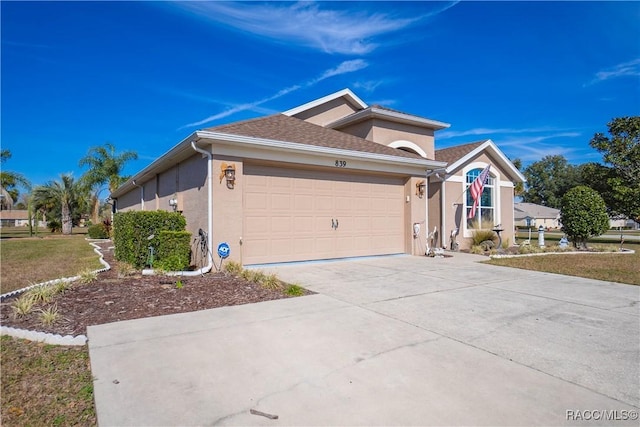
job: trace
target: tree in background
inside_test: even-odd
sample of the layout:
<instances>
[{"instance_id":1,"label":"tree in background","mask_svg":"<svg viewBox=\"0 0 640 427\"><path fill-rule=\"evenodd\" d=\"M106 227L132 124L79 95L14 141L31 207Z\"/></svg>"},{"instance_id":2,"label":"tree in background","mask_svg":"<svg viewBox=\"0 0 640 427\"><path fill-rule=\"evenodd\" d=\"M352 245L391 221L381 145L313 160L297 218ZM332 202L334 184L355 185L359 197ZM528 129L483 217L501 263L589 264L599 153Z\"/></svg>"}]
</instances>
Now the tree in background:
<instances>
[{"instance_id":1,"label":"tree in background","mask_svg":"<svg viewBox=\"0 0 640 427\"><path fill-rule=\"evenodd\" d=\"M10 207L18 201L19 193L19 186L30 191L31 184L23 175L16 172L2 170L0 173L0 187L6 191L2 193L2 197L0 201L0 209L5 209ZM4 149L0 151L0 162L2 165L6 161L11 158L11 151ZM7 195L10 196L11 200L7 200Z\"/></svg>"},{"instance_id":2,"label":"tree in background","mask_svg":"<svg viewBox=\"0 0 640 427\"><path fill-rule=\"evenodd\" d=\"M620 214L640 222L640 116L615 118L607 124L610 138L601 133L596 133L590 142L591 147L603 154L603 159L606 166L599 165L586 167L585 180L590 186L600 192L603 196L611 213Z\"/></svg>"},{"instance_id":3,"label":"tree in background","mask_svg":"<svg viewBox=\"0 0 640 427\"><path fill-rule=\"evenodd\" d=\"M33 197L34 207L47 212L47 215L50 219L50 228L55 232L57 227L56 220L60 220L59 226L63 234L67 235L71 234L74 219L74 215L78 217L82 207L86 200L86 194L85 189L82 184L75 180L71 174L62 174L60 181L50 181L44 185L36 187L33 192Z\"/></svg>"},{"instance_id":4,"label":"tree in background","mask_svg":"<svg viewBox=\"0 0 640 427\"><path fill-rule=\"evenodd\" d=\"M92 206L92 222L97 223L99 218L100 202L99 195L106 185L110 193L114 191L130 177L121 177L121 173L127 161L138 159L137 153L132 151L128 151L121 153L116 153L116 149L114 145L110 143L105 143L104 145L90 148L86 156L80 159L79 164L80 167L88 166L88 170L81 179L84 184L93 189Z\"/></svg>"},{"instance_id":5,"label":"tree in background","mask_svg":"<svg viewBox=\"0 0 640 427\"><path fill-rule=\"evenodd\" d=\"M586 186L577 186L568 191L562 199L560 208L561 210L561 217L562 229L573 243L575 247L579 247L586 248L586 243L590 237L601 235L609 229L609 218L604 200L596 190Z\"/></svg>"},{"instance_id":6,"label":"tree in background","mask_svg":"<svg viewBox=\"0 0 640 427\"><path fill-rule=\"evenodd\" d=\"M517 182L514 187L514 196L517 197L522 196L525 190L524 189L524 183L522 182ZM522 171L522 160L518 158L512 160L512 164L520 171Z\"/></svg>"},{"instance_id":7,"label":"tree in background","mask_svg":"<svg viewBox=\"0 0 640 427\"><path fill-rule=\"evenodd\" d=\"M566 159L561 155L550 155L545 157L541 160L533 163L524 169L523 173L527 180L526 189L522 194L522 198L524 202L533 203L559 209L562 198L569 189L581 184L581 174L579 168L568 164Z\"/></svg>"}]
</instances>

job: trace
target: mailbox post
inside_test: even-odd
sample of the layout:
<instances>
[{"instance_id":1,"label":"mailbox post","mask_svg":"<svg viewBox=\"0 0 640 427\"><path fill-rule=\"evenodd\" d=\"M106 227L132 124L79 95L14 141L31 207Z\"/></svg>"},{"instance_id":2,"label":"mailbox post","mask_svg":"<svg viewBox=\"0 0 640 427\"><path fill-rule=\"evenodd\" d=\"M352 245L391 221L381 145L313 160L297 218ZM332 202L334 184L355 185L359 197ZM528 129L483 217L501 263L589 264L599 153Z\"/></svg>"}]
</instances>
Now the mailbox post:
<instances>
[{"instance_id":1,"label":"mailbox post","mask_svg":"<svg viewBox=\"0 0 640 427\"><path fill-rule=\"evenodd\" d=\"M543 247L545 246L544 235L544 229L543 225L540 225L538 229L538 241L539 247Z\"/></svg>"}]
</instances>

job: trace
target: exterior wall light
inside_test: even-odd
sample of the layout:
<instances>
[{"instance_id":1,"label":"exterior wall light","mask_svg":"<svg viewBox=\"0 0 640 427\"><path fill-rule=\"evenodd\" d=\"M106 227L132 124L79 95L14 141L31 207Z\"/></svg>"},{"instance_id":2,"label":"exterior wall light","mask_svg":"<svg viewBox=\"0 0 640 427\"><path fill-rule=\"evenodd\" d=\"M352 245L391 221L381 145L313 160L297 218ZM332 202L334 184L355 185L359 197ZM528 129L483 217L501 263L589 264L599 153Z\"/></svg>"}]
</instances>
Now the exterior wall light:
<instances>
[{"instance_id":1,"label":"exterior wall light","mask_svg":"<svg viewBox=\"0 0 640 427\"><path fill-rule=\"evenodd\" d=\"M177 199L173 198L169 200L169 204L171 208L172 207L175 212L177 209L178 202Z\"/></svg>"},{"instance_id":2,"label":"exterior wall light","mask_svg":"<svg viewBox=\"0 0 640 427\"><path fill-rule=\"evenodd\" d=\"M423 180L416 183L416 195L420 198L422 199L423 198L425 194L426 184L425 180Z\"/></svg>"},{"instance_id":3,"label":"exterior wall light","mask_svg":"<svg viewBox=\"0 0 640 427\"><path fill-rule=\"evenodd\" d=\"M226 179L227 188L232 189L234 188L236 176L235 164L228 164L222 163L221 167L220 182L224 179Z\"/></svg>"}]
</instances>

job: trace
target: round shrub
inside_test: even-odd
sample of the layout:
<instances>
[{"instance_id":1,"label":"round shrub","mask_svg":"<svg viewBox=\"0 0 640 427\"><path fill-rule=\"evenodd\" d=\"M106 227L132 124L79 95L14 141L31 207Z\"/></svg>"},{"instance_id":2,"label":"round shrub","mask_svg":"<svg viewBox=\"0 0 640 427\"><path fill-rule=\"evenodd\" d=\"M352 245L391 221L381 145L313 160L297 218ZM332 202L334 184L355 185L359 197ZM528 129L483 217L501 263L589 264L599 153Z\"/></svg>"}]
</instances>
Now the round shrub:
<instances>
[{"instance_id":1,"label":"round shrub","mask_svg":"<svg viewBox=\"0 0 640 427\"><path fill-rule=\"evenodd\" d=\"M561 215L562 229L573 243L575 247L586 247L587 240L591 237L600 235L607 231L609 227L609 218L607 212L605 203L599 193L589 187L583 186L579 186L573 188L566 193L562 199L561 204Z\"/></svg>"},{"instance_id":2,"label":"round shrub","mask_svg":"<svg viewBox=\"0 0 640 427\"><path fill-rule=\"evenodd\" d=\"M101 223L97 224L95 224L90 226L88 229L88 236L93 239L105 239L109 238L108 231L105 225Z\"/></svg>"}]
</instances>

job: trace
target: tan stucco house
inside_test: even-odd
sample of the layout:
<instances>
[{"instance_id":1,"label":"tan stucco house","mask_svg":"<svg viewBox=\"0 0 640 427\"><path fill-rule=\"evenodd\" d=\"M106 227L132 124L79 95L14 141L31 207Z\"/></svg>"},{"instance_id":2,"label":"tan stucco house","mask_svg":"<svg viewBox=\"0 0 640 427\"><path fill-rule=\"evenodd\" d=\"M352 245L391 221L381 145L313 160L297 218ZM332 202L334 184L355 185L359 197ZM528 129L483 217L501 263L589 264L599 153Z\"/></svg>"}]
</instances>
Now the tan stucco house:
<instances>
[{"instance_id":1,"label":"tan stucco house","mask_svg":"<svg viewBox=\"0 0 640 427\"><path fill-rule=\"evenodd\" d=\"M500 224L505 231L502 237L513 242L514 217L513 200L514 183L524 181L524 177L490 140L440 150L436 150L435 134L449 124L377 106L370 106L346 89L278 114L209 128L194 132L111 194L117 211L138 210L178 210L186 217L188 230L197 236L200 229L206 232L213 253L220 242L227 242L231 249L230 258L246 265L266 263L403 253L424 256L429 231L437 229L440 237L437 246L449 247L451 231L458 228L457 240L461 248L467 248L476 222L466 219L471 200L465 190L486 164L491 164L490 175L476 217L485 219L487 224Z\"/></svg>"}]
</instances>

